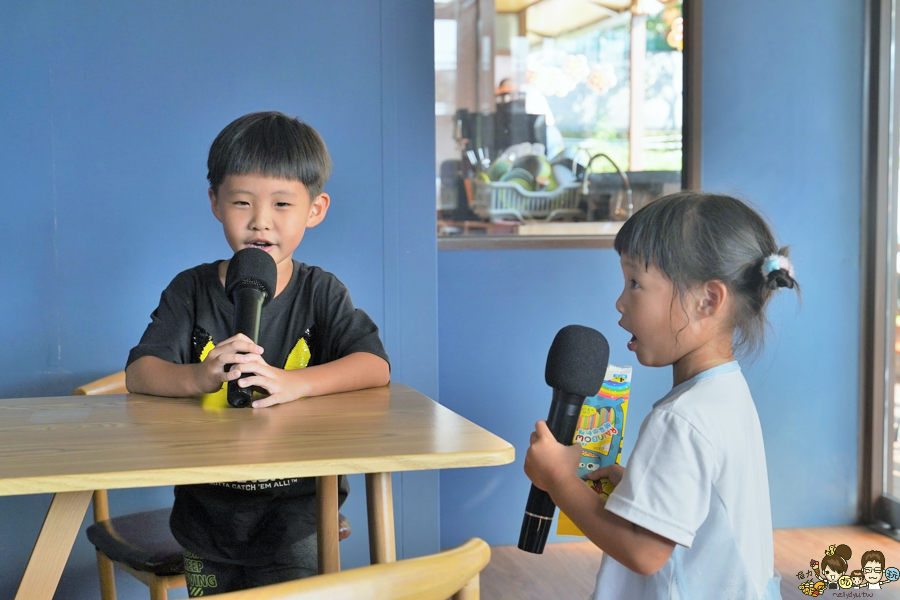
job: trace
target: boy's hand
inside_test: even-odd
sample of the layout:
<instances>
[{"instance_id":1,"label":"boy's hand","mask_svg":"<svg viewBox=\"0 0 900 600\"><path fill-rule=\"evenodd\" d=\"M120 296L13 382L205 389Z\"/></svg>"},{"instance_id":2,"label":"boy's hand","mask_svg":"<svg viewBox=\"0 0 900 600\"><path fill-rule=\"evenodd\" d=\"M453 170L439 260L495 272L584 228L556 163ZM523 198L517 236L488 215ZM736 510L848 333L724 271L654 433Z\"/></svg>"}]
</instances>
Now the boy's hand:
<instances>
[{"instance_id":1,"label":"boy's hand","mask_svg":"<svg viewBox=\"0 0 900 600\"><path fill-rule=\"evenodd\" d=\"M263 389L268 393L267 397L252 402L251 407L256 408L262 408L293 401L304 395L297 388L297 375L301 374L303 370L287 371L267 364L265 360L260 354L246 355L248 359L247 364L241 364L239 367L242 373L252 373L252 375L239 380L238 385L242 388L256 386Z\"/></svg>"},{"instance_id":2,"label":"boy's hand","mask_svg":"<svg viewBox=\"0 0 900 600\"><path fill-rule=\"evenodd\" d=\"M618 486L624 474L624 467L617 464L612 464L588 473L588 478L592 480L596 481L605 476L614 486Z\"/></svg>"},{"instance_id":3,"label":"boy's hand","mask_svg":"<svg viewBox=\"0 0 900 600\"><path fill-rule=\"evenodd\" d=\"M578 443L571 446L565 446L557 442L544 420L536 422L535 431L531 434L530 441L531 445L526 454L524 470L526 474L538 488L547 491L563 478L570 476L575 476L581 456L581 447Z\"/></svg>"},{"instance_id":4,"label":"boy's hand","mask_svg":"<svg viewBox=\"0 0 900 600\"><path fill-rule=\"evenodd\" d=\"M243 334L238 334L225 340L214 347L202 362L197 365L196 380L199 389L204 393L213 393L219 390L224 382L236 379L240 376L242 366L251 361L251 357L258 357L263 353L263 348L257 345L247 336ZM229 371L225 371L225 366L231 364L236 365Z\"/></svg>"}]
</instances>

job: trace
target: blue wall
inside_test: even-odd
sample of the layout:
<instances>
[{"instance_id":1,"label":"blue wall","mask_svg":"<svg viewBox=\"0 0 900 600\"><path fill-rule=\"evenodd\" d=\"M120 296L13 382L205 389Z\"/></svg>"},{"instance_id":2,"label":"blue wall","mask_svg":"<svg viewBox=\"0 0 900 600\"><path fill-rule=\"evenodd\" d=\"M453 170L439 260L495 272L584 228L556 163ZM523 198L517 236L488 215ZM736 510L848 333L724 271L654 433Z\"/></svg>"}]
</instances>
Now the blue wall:
<instances>
[{"instance_id":1,"label":"blue wall","mask_svg":"<svg viewBox=\"0 0 900 600\"><path fill-rule=\"evenodd\" d=\"M441 402L517 445L515 465L442 472L438 515L437 475L425 473L394 478L399 550L409 556L428 552L446 546L477 535L494 544L515 544L528 485L520 466L533 421L545 417L550 396L541 376L549 344L558 328L576 321L602 330L610 340L613 363L634 364L613 307L622 280L612 250L579 250L442 252L435 263L432 198L432 2L395 1L257 2L250 13L241 2L145 3L0 2L0 163L4 178L7 242L0 251L3 276L17 284L0 297L0 334L10 351L0 397L65 394L78 384L122 368L125 354L138 338L162 289L180 269L229 253L205 200L205 156L212 138L230 120L251 110L275 109L302 116L321 131L334 157L335 173L327 188L334 201L327 220L305 238L298 257L337 273L380 326L392 360L393 378L437 397L439 348ZM849 523L854 519L857 469L857 390L861 104L863 35L862 6L837 0L745 3L705 0L704 79L704 186L750 198L770 216L783 240L792 245L805 300L802 307L786 295L770 309L773 330L767 352L747 371L765 433L776 527ZM0 598L12 597L50 497L0 497ZM669 389L670 373L636 366L625 453L651 403ZM92 551L80 537L56 598L97 597ZM361 479L346 508L356 532L342 547L345 565L363 564L367 555ZM170 503L170 489L113 492L113 507L123 512ZM141 585L120 577L120 598L147 597Z\"/></svg>"},{"instance_id":2,"label":"blue wall","mask_svg":"<svg viewBox=\"0 0 900 600\"><path fill-rule=\"evenodd\" d=\"M703 97L703 187L747 198L769 216L782 242L790 244L805 298L802 305L785 293L769 309L772 329L764 355L744 369L758 406L766 443L774 525L781 528L853 523L857 498L857 393L859 338L859 251L862 117L863 5L842 0L736 3L723 0L704 0ZM518 454L514 465L496 468L441 473L441 542L446 548L477 534L493 544L516 544L528 485L521 467L533 422L546 416L551 393L542 379L545 356L556 330L569 323L580 323L600 329L609 339L613 364L635 364L624 451L626 463L639 425L652 403L671 387L670 370L641 368L625 347L628 336L618 326L614 303L623 282L614 250L532 250L528 251L446 251L439 254L439 309L440 395L442 403L514 443Z\"/></svg>"},{"instance_id":3,"label":"blue wall","mask_svg":"<svg viewBox=\"0 0 900 600\"><path fill-rule=\"evenodd\" d=\"M433 6L430 2L349 0L325 3L312 1L218 2L0 2L0 168L4 182L4 221L9 237L0 250L3 278L16 283L0 296L0 336L10 350L0 398L67 394L79 384L123 368L128 349L137 342L164 287L179 270L231 254L206 200L205 163L209 145L222 126L246 112L273 109L300 116L319 130L331 150L335 171L326 188L333 200L326 221L308 233L294 258L334 271L348 286L356 303L379 323L392 363L394 379L437 397L436 253L433 232ZM399 555L418 555L438 549L438 474L423 473L394 476ZM50 499L44 496L0 497L0 598L12 597ZM56 598L98 597L93 551L81 535L64 575ZM364 564L368 557L363 480L351 479L355 491L345 508L355 533L342 546L345 565ZM118 513L170 504L171 489L113 491L110 502ZM120 598L146 597L146 589L127 577L119 579Z\"/></svg>"}]
</instances>

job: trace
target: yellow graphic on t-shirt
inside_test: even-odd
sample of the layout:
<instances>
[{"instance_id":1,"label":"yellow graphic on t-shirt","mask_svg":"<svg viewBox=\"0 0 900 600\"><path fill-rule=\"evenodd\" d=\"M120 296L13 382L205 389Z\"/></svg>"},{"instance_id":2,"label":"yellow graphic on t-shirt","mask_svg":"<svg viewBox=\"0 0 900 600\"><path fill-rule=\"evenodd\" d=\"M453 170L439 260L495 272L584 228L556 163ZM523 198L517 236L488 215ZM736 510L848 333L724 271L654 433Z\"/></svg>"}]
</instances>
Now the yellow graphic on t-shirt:
<instances>
[{"instance_id":1,"label":"yellow graphic on t-shirt","mask_svg":"<svg viewBox=\"0 0 900 600\"><path fill-rule=\"evenodd\" d=\"M204 361L211 350L215 347L211 339L210 339L201 351L200 358L200 362Z\"/></svg>"},{"instance_id":2,"label":"yellow graphic on t-shirt","mask_svg":"<svg viewBox=\"0 0 900 600\"><path fill-rule=\"evenodd\" d=\"M295 370L304 368L308 365L311 355L308 345L305 338L301 337L289 354L284 366L284 370ZM201 396L201 405L205 408L224 408L228 406L227 399L227 382L224 382L221 388L215 392ZM210 337L200 354L200 362L204 361L210 352L215 346Z\"/></svg>"},{"instance_id":3,"label":"yellow graphic on t-shirt","mask_svg":"<svg viewBox=\"0 0 900 600\"><path fill-rule=\"evenodd\" d=\"M311 357L310 351L305 339L301 337L290 353L285 363L284 370L293 370L305 368L308 364Z\"/></svg>"}]
</instances>

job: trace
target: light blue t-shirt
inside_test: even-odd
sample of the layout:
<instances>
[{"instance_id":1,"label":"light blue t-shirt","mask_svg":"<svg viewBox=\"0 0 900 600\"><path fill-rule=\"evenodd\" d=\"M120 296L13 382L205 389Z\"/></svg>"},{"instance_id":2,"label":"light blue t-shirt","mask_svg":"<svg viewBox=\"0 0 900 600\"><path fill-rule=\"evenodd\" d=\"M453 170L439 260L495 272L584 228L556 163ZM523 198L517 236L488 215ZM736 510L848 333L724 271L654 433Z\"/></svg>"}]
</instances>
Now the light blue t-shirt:
<instances>
[{"instance_id":1,"label":"light blue t-shirt","mask_svg":"<svg viewBox=\"0 0 900 600\"><path fill-rule=\"evenodd\" d=\"M636 574L605 554L602 559L593 600L629 598L660 599L780 599L779 575L775 572L769 491L762 433L756 409L739 365L733 361L703 372L676 387L656 403L643 423L621 482L607 500L606 510L677 543L671 557L657 573L647 576Z\"/></svg>"}]
</instances>

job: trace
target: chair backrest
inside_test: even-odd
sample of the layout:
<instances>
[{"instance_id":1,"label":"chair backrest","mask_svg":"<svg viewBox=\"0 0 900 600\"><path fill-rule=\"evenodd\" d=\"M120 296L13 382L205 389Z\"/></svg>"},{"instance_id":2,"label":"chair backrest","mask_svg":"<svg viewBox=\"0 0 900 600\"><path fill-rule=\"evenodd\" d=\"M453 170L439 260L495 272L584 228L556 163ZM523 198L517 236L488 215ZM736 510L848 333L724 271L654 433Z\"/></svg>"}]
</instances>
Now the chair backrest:
<instances>
[{"instance_id":1,"label":"chair backrest","mask_svg":"<svg viewBox=\"0 0 900 600\"><path fill-rule=\"evenodd\" d=\"M474 538L456 548L432 555L390 563L373 565L325 575L246 590L217 595L217 599L228 600L445 600L465 587L474 581L473 597L477 598L478 575L490 560L490 548L482 539Z\"/></svg>"},{"instance_id":2,"label":"chair backrest","mask_svg":"<svg viewBox=\"0 0 900 600\"><path fill-rule=\"evenodd\" d=\"M125 382L125 371L121 371L105 377L85 384L75 389L72 395L92 395L115 394L122 394L127 393Z\"/></svg>"},{"instance_id":3,"label":"chair backrest","mask_svg":"<svg viewBox=\"0 0 900 600\"><path fill-rule=\"evenodd\" d=\"M117 394L127 393L125 382L125 371L121 371L91 382L78 387L73 391L73 395L94 395ZM95 490L93 494L93 504L94 522L107 521L110 517L109 513L108 496L106 490Z\"/></svg>"}]
</instances>

